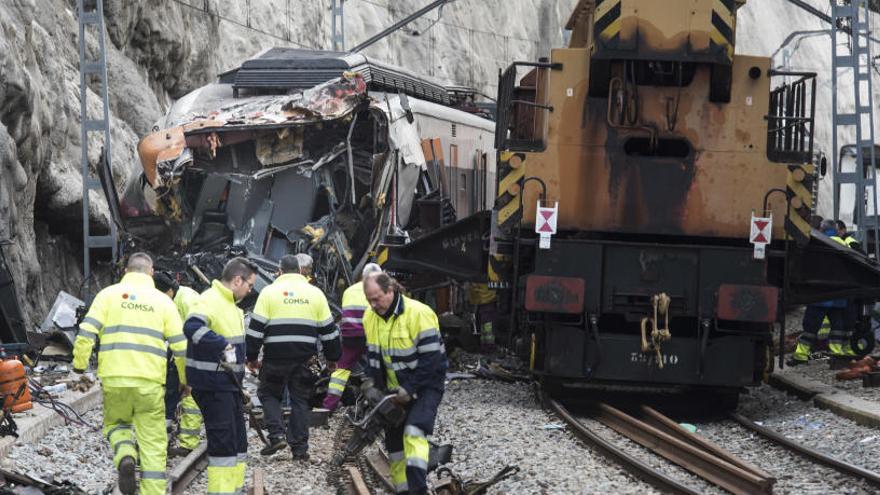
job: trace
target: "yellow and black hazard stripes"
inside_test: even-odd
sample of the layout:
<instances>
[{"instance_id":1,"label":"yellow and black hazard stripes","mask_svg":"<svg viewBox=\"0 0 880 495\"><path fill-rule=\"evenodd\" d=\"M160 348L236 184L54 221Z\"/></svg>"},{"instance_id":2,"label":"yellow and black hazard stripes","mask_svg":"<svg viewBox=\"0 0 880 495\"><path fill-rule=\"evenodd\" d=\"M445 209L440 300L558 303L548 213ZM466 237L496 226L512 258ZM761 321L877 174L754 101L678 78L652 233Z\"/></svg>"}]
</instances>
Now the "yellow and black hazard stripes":
<instances>
[{"instance_id":1,"label":"yellow and black hazard stripes","mask_svg":"<svg viewBox=\"0 0 880 495\"><path fill-rule=\"evenodd\" d=\"M594 13L596 37L603 41L608 41L619 35L621 30L621 17L622 9L621 4L622 0L597 0Z\"/></svg>"},{"instance_id":2,"label":"yellow and black hazard stripes","mask_svg":"<svg viewBox=\"0 0 880 495\"><path fill-rule=\"evenodd\" d=\"M809 242L811 227L810 223L814 207L814 187L817 179L814 165L804 164L806 165L790 165L787 179L786 188L788 199L789 209L785 223L786 238L795 240L797 244L802 246Z\"/></svg>"},{"instance_id":3,"label":"yellow and black hazard stripes","mask_svg":"<svg viewBox=\"0 0 880 495\"><path fill-rule=\"evenodd\" d=\"M726 51L728 57L732 62L735 46L736 4L735 0L713 0L713 4L710 37L713 48L721 49Z\"/></svg>"},{"instance_id":4,"label":"yellow and black hazard stripes","mask_svg":"<svg viewBox=\"0 0 880 495\"><path fill-rule=\"evenodd\" d=\"M386 247L381 247L378 251L376 255L375 262L381 266L382 266L388 261L389 253L389 249Z\"/></svg>"},{"instance_id":5,"label":"yellow and black hazard stripes","mask_svg":"<svg viewBox=\"0 0 880 495\"><path fill-rule=\"evenodd\" d=\"M521 153L515 153L503 150L500 154L498 169L498 182L495 205L498 227L506 233L518 227L521 216L521 202L520 198L522 181L525 174L525 155Z\"/></svg>"},{"instance_id":6,"label":"yellow and black hazard stripes","mask_svg":"<svg viewBox=\"0 0 880 495\"><path fill-rule=\"evenodd\" d=\"M488 273L488 289L506 289L510 287L510 281L512 273L512 265L511 261L512 257L508 255L497 254L489 256Z\"/></svg>"}]
</instances>

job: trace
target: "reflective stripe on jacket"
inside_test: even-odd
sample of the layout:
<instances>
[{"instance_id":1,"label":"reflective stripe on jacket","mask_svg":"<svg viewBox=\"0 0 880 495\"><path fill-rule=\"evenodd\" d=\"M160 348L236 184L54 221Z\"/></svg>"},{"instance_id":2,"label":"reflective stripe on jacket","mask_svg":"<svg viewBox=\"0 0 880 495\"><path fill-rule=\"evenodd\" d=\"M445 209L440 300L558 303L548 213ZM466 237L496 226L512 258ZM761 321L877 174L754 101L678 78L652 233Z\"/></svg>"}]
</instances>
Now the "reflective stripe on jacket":
<instances>
[{"instance_id":1,"label":"reflective stripe on jacket","mask_svg":"<svg viewBox=\"0 0 880 495\"><path fill-rule=\"evenodd\" d=\"M357 282L346 290L343 294L342 301L342 313L340 323L340 330L342 338L355 338L364 336L364 331L362 322L364 313L369 305L363 289L363 282Z\"/></svg>"},{"instance_id":2,"label":"reflective stripe on jacket","mask_svg":"<svg viewBox=\"0 0 880 495\"><path fill-rule=\"evenodd\" d=\"M252 314L247 334L247 356L250 361L257 360L261 346L264 352L264 360L304 363L317 353L319 340L321 343L323 353L328 360L337 361L341 355L341 348L338 331L325 296L320 289L309 284L305 277L299 274L283 274L261 291Z\"/></svg>"},{"instance_id":3,"label":"reflective stripe on jacket","mask_svg":"<svg viewBox=\"0 0 880 495\"><path fill-rule=\"evenodd\" d=\"M378 383L385 383L388 389L401 387L411 394L417 394L425 387L443 390L447 363L437 317L433 310L425 304L401 295L396 296L397 301L396 305L386 320L369 308L365 313L363 321L367 341L369 374ZM383 367L385 371L384 377L382 371Z\"/></svg>"},{"instance_id":4,"label":"reflective stripe on jacket","mask_svg":"<svg viewBox=\"0 0 880 495\"><path fill-rule=\"evenodd\" d=\"M106 383L114 378L137 378L165 385L167 367L166 346L170 346L178 367L178 371L182 373L186 347L186 341L182 333L182 324L175 305L166 295L156 289L151 276L141 273L126 273L121 281L102 290L96 296L79 328L74 348L74 369L86 369L94 344L99 343L97 375Z\"/></svg>"},{"instance_id":5,"label":"reflective stripe on jacket","mask_svg":"<svg viewBox=\"0 0 880 495\"><path fill-rule=\"evenodd\" d=\"M237 388L226 371L220 365L224 350L229 343L236 349L236 362L234 366L236 377L240 381L244 375L245 342L244 333L243 312L236 304L232 292L219 281L214 279L211 287L201 294L191 309L184 326L184 332L188 341L186 361L186 375L188 383L193 389L204 390L217 390L236 391Z\"/></svg>"}]
</instances>

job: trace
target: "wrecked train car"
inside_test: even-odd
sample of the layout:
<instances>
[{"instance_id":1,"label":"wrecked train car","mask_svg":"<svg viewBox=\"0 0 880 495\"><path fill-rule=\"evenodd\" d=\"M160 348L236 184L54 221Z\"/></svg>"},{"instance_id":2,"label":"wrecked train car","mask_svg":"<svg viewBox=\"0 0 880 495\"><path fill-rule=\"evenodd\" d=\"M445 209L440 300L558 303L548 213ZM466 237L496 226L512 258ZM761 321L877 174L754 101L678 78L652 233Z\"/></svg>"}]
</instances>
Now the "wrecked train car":
<instances>
[{"instance_id":1,"label":"wrecked train car","mask_svg":"<svg viewBox=\"0 0 880 495\"><path fill-rule=\"evenodd\" d=\"M353 282L358 271L382 243L403 243L486 207L494 180L493 121L456 108L456 92L359 55L274 48L221 76L218 82L201 88L177 100L166 116L138 146L144 172L129 184L122 198L122 212L134 245L168 255L174 271L185 272L180 263L188 265L202 280L217 275L226 257L243 254L267 267L267 274L283 254L308 253L314 258L314 280L332 297Z\"/></svg>"}]
</instances>

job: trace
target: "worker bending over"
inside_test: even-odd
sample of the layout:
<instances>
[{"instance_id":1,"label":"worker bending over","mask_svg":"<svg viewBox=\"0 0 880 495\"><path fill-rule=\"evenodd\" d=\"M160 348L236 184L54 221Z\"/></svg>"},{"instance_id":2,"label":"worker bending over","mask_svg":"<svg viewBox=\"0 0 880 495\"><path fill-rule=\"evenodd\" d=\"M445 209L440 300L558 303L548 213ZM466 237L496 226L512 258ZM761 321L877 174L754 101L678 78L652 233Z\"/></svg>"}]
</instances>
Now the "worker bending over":
<instances>
[{"instance_id":1,"label":"worker bending over","mask_svg":"<svg viewBox=\"0 0 880 495\"><path fill-rule=\"evenodd\" d=\"M331 376L327 394L323 401L323 407L332 411L337 407L348 382L352 369L366 350L366 341L362 321L364 313L368 306L363 287L363 279L372 274L382 272L381 267L375 263L369 263L362 269L361 280L351 286L342 294L342 313L340 323L340 329L342 341L342 354Z\"/></svg>"},{"instance_id":2,"label":"worker bending over","mask_svg":"<svg viewBox=\"0 0 880 495\"><path fill-rule=\"evenodd\" d=\"M169 348L165 398L165 407L166 429L169 435L168 455L174 457L182 457L187 455L199 445L202 422L201 414L188 386L181 387L179 375L171 357L172 353ZM188 287L179 285L177 281L169 274L164 272L155 272L153 277L156 288L171 298L174 302L182 321L186 319L192 307L199 297L199 293ZM176 414L179 405L181 410L177 440L178 446L172 447L173 441L171 437L176 419Z\"/></svg>"},{"instance_id":3,"label":"worker bending over","mask_svg":"<svg viewBox=\"0 0 880 495\"><path fill-rule=\"evenodd\" d=\"M213 280L210 288L200 295L183 326L188 341L186 365L186 376L196 402L203 415L207 437L208 477L207 493L211 495L244 493L247 444L244 404L238 386L244 375L245 343L243 313L236 303L248 295L254 286L257 267L245 259L237 256L225 265L220 280Z\"/></svg>"},{"instance_id":4,"label":"worker bending over","mask_svg":"<svg viewBox=\"0 0 880 495\"><path fill-rule=\"evenodd\" d=\"M136 464L139 458L141 472L140 495L164 495L166 491L166 459L167 437L164 421L164 403L166 376L166 346L170 346L178 371L182 377L186 342L181 330L182 324L174 303L154 287L152 259L146 253L134 253L129 258L122 281L102 290L97 294L80 326L74 347L74 372L81 373L87 368L93 347L99 340L97 373L102 382L104 434L111 446L119 476L118 487L124 495L137 493Z\"/></svg>"},{"instance_id":5,"label":"worker bending over","mask_svg":"<svg viewBox=\"0 0 880 495\"><path fill-rule=\"evenodd\" d=\"M427 305L404 296L400 285L384 272L365 277L364 290L370 307L363 319L368 351L368 376L389 391L396 392L394 401L408 410L404 425L385 431L386 448L391 464L391 476L397 493L427 494L426 482L429 448L427 436L432 434L437 411L443 395L447 363L436 314Z\"/></svg>"},{"instance_id":6,"label":"worker bending over","mask_svg":"<svg viewBox=\"0 0 880 495\"><path fill-rule=\"evenodd\" d=\"M326 297L320 289L311 285L301 273L298 258L293 255L284 255L280 261L280 277L261 291L252 314L247 334L247 363L252 370L259 368L258 396L262 404L269 433L269 445L261 451L261 455L271 455L289 445L294 460L308 460L309 418L309 404L314 378L309 368L309 362L317 353L320 340L325 358L331 362L339 359L341 352L338 330L334 322ZM286 436L283 421L281 402L286 387L291 401L291 412ZM263 351L263 363L258 363L261 347Z\"/></svg>"}]
</instances>

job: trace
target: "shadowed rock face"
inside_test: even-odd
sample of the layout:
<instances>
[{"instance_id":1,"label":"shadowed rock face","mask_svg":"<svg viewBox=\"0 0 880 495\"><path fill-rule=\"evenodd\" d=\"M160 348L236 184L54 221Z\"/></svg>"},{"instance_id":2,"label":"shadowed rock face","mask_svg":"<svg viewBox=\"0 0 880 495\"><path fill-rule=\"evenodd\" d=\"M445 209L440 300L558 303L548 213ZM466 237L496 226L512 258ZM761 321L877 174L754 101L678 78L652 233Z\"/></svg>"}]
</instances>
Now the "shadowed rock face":
<instances>
[{"instance_id":1,"label":"shadowed rock face","mask_svg":"<svg viewBox=\"0 0 880 495\"><path fill-rule=\"evenodd\" d=\"M1 247L11 267L28 329L39 323L60 289L78 295L82 277L81 256L82 219L80 159L81 149L76 0L4 0L0 5L0 241L12 240ZM272 46L301 46L330 49L330 0L313 1L255 0L248 2L144 0L105 0L105 12L114 180L120 192L131 175L141 171L136 152L137 141L148 133L173 100L215 79L217 74ZM409 26L420 35L398 33L365 51L369 55L452 84L473 86L494 95L498 69L515 60L535 59L549 47L562 45L562 28L576 0L512 0L476 2L466 0L445 8L441 22L428 29L436 13ZM346 39L349 47L425 4L420 0L377 0L346 3ZM94 229L106 228L108 209L103 199L93 194L90 212ZM90 163L98 162L102 139L90 137ZM92 91L88 96L89 113L96 116L101 110L100 98ZM97 48L97 37L87 36L90 51Z\"/></svg>"}]
</instances>

